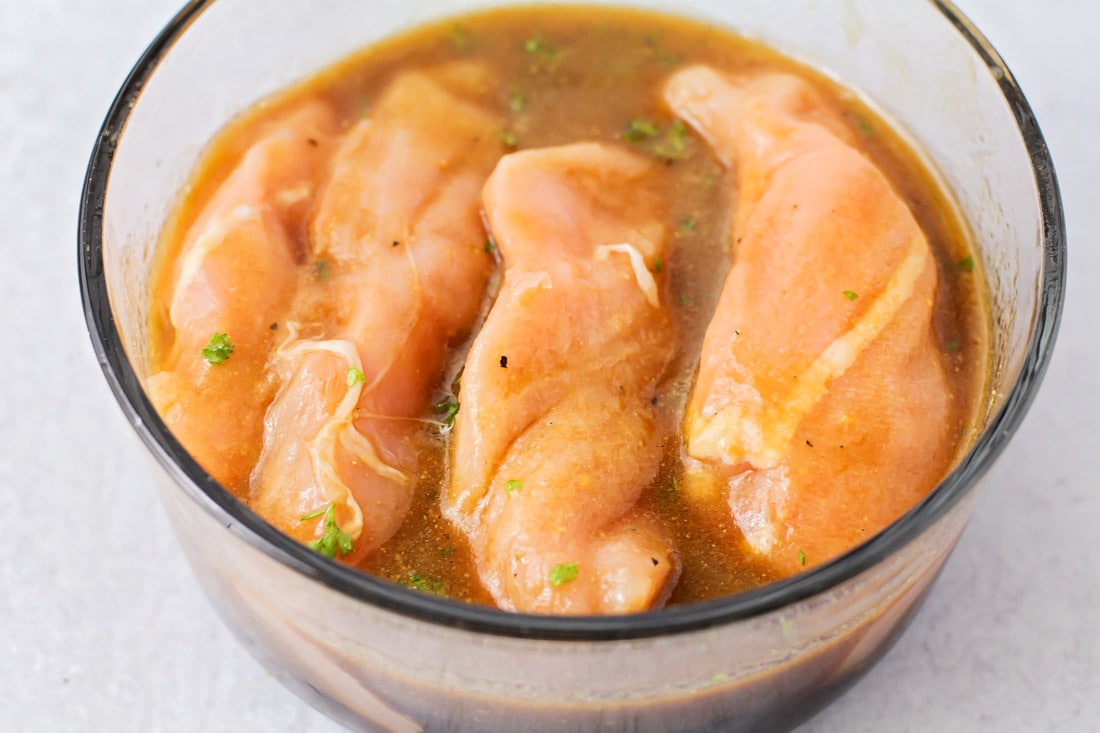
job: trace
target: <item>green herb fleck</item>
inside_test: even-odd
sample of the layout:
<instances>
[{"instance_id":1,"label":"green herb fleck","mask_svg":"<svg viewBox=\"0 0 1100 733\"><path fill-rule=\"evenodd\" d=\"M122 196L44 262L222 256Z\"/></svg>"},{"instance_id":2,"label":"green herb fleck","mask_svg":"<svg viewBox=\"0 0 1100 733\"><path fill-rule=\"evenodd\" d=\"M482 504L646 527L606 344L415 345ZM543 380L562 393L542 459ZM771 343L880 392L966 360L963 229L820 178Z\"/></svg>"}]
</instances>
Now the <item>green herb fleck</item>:
<instances>
[{"instance_id":1,"label":"green herb fleck","mask_svg":"<svg viewBox=\"0 0 1100 733\"><path fill-rule=\"evenodd\" d=\"M806 554L803 550L799 550L798 557L799 561L802 566L806 566Z\"/></svg>"},{"instance_id":2,"label":"green herb fleck","mask_svg":"<svg viewBox=\"0 0 1100 733\"><path fill-rule=\"evenodd\" d=\"M625 129L621 134L621 139L638 144L653 143L652 154L669 161L680 159L686 155L687 149L687 128L681 120L674 120L663 135L660 126L652 120L644 118L635 118L630 121Z\"/></svg>"},{"instance_id":3,"label":"green herb fleck","mask_svg":"<svg viewBox=\"0 0 1100 733\"><path fill-rule=\"evenodd\" d=\"M678 301L681 306L687 306L690 301L690 297L685 294L680 294L678 297Z\"/></svg>"},{"instance_id":4,"label":"green herb fleck","mask_svg":"<svg viewBox=\"0 0 1100 733\"><path fill-rule=\"evenodd\" d=\"M234 346L226 333L214 333L211 337L206 347L203 348L201 353L205 360L212 365L220 365L229 359L234 350Z\"/></svg>"},{"instance_id":5,"label":"green herb fleck","mask_svg":"<svg viewBox=\"0 0 1100 733\"><path fill-rule=\"evenodd\" d=\"M330 278L330 263L326 258L321 260L317 260L314 264L314 268L316 276L320 281L325 282Z\"/></svg>"},{"instance_id":6,"label":"green herb fleck","mask_svg":"<svg viewBox=\"0 0 1100 733\"><path fill-rule=\"evenodd\" d=\"M957 262L957 267L962 271L969 273L973 273L975 269L975 261L973 256L969 256Z\"/></svg>"},{"instance_id":7,"label":"green herb fleck","mask_svg":"<svg viewBox=\"0 0 1100 733\"><path fill-rule=\"evenodd\" d=\"M512 113L519 114L523 112L527 104L527 99L525 95L517 91L513 91L510 95L510 100L509 107Z\"/></svg>"},{"instance_id":8,"label":"green herb fleck","mask_svg":"<svg viewBox=\"0 0 1100 733\"><path fill-rule=\"evenodd\" d=\"M497 249L496 244L491 236L486 239L484 246L484 251L487 253L494 253Z\"/></svg>"},{"instance_id":9,"label":"green herb fleck","mask_svg":"<svg viewBox=\"0 0 1100 733\"><path fill-rule=\"evenodd\" d=\"M347 372L346 378L347 386L352 387L357 384L365 383L366 379L365 374L359 369L355 367L350 367Z\"/></svg>"},{"instance_id":10,"label":"green herb fleck","mask_svg":"<svg viewBox=\"0 0 1100 733\"><path fill-rule=\"evenodd\" d=\"M851 301L856 300L859 296L855 291L851 290L844 290L843 293L844 297Z\"/></svg>"},{"instance_id":11,"label":"green herb fleck","mask_svg":"<svg viewBox=\"0 0 1100 733\"><path fill-rule=\"evenodd\" d=\"M453 426L460 404L455 398L449 397L434 405L433 409L438 413L441 413L441 422L448 428Z\"/></svg>"},{"instance_id":12,"label":"green herb fleck","mask_svg":"<svg viewBox=\"0 0 1100 733\"><path fill-rule=\"evenodd\" d=\"M683 58L680 54L663 49L659 49L657 52L657 59L659 63L667 67L673 67L678 65L682 62Z\"/></svg>"},{"instance_id":13,"label":"green herb fleck","mask_svg":"<svg viewBox=\"0 0 1100 733\"><path fill-rule=\"evenodd\" d=\"M512 479L505 482L505 486L507 494L511 495L519 492L522 488L522 481L516 479Z\"/></svg>"},{"instance_id":14,"label":"green herb fleck","mask_svg":"<svg viewBox=\"0 0 1100 733\"><path fill-rule=\"evenodd\" d=\"M299 521L307 521L323 515L324 526L322 536L306 544L308 547L327 557L334 558L339 553L340 557L346 556L355 550L352 538L337 525L335 519L335 503L330 503L326 509L302 516Z\"/></svg>"},{"instance_id":15,"label":"green herb fleck","mask_svg":"<svg viewBox=\"0 0 1100 733\"><path fill-rule=\"evenodd\" d=\"M859 131L863 136L870 138L875 137L876 132L873 126L867 121L861 118L859 118L857 124Z\"/></svg>"},{"instance_id":16,"label":"green herb fleck","mask_svg":"<svg viewBox=\"0 0 1100 733\"><path fill-rule=\"evenodd\" d=\"M505 130L498 131L498 137L505 146L513 149L517 147L517 141L515 136L511 131Z\"/></svg>"},{"instance_id":17,"label":"green herb fleck","mask_svg":"<svg viewBox=\"0 0 1100 733\"><path fill-rule=\"evenodd\" d=\"M683 59L680 55L670 51L661 47L659 34L651 33L645 36L643 40L645 44L655 55L659 63L666 66L674 66L680 63Z\"/></svg>"},{"instance_id":18,"label":"green herb fleck","mask_svg":"<svg viewBox=\"0 0 1100 733\"><path fill-rule=\"evenodd\" d=\"M680 233L686 233L694 231L696 227L696 223L694 219L690 218L685 218L680 221Z\"/></svg>"},{"instance_id":19,"label":"green herb fleck","mask_svg":"<svg viewBox=\"0 0 1100 733\"><path fill-rule=\"evenodd\" d=\"M655 151L658 156L670 160L680 159L684 157L686 153L686 139L687 129L683 122L677 119L672 122L668 132L662 141L656 145Z\"/></svg>"},{"instance_id":20,"label":"green herb fleck","mask_svg":"<svg viewBox=\"0 0 1100 733\"><path fill-rule=\"evenodd\" d=\"M471 50L472 44L468 30L463 25L455 23L452 27L450 36L451 42L456 51L460 53L466 53Z\"/></svg>"},{"instance_id":21,"label":"green herb fleck","mask_svg":"<svg viewBox=\"0 0 1100 733\"><path fill-rule=\"evenodd\" d=\"M680 501L681 497L678 483L675 477L672 477L669 482L665 483L662 487L658 495L661 502L665 504L675 504Z\"/></svg>"},{"instance_id":22,"label":"green herb fleck","mask_svg":"<svg viewBox=\"0 0 1100 733\"><path fill-rule=\"evenodd\" d=\"M404 583L405 586L411 589L434 595L445 595L443 582L439 579L422 576L418 573L414 572L408 575Z\"/></svg>"},{"instance_id":23,"label":"green herb fleck","mask_svg":"<svg viewBox=\"0 0 1100 733\"><path fill-rule=\"evenodd\" d=\"M556 566L550 571L549 578L551 586L556 588L573 581L578 577L579 572L577 563L563 563Z\"/></svg>"},{"instance_id":24,"label":"green herb fleck","mask_svg":"<svg viewBox=\"0 0 1100 733\"><path fill-rule=\"evenodd\" d=\"M952 339L947 342L946 348L949 353L957 353L959 350L959 344L957 340Z\"/></svg>"},{"instance_id":25,"label":"green herb fleck","mask_svg":"<svg viewBox=\"0 0 1100 733\"><path fill-rule=\"evenodd\" d=\"M533 56L537 57L538 62L543 64L548 67L552 66L558 61L561 51L541 37L534 37L527 40L524 44L524 50Z\"/></svg>"},{"instance_id":26,"label":"green herb fleck","mask_svg":"<svg viewBox=\"0 0 1100 733\"><path fill-rule=\"evenodd\" d=\"M552 57L557 55L558 49L548 43L543 39L539 37L535 37L527 40L524 45L524 49L529 53Z\"/></svg>"},{"instance_id":27,"label":"green herb fleck","mask_svg":"<svg viewBox=\"0 0 1100 733\"><path fill-rule=\"evenodd\" d=\"M653 121L641 118L636 118L631 120L622 135L623 139L632 142L643 142L659 135L659 128Z\"/></svg>"},{"instance_id":28,"label":"green herb fleck","mask_svg":"<svg viewBox=\"0 0 1100 733\"><path fill-rule=\"evenodd\" d=\"M457 547L454 545L447 545L439 548L440 555L444 558L449 558L453 556L457 551Z\"/></svg>"},{"instance_id":29,"label":"green herb fleck","mask_svg":"<svg viewBox=\"0 0 1100 733\"><path fill-rule=\"evenodd\" d=\"M653 263L651 270L655 273L661 273L663 270L663 260L659 257L655 257Z\"/></svg>"}]
</instances>

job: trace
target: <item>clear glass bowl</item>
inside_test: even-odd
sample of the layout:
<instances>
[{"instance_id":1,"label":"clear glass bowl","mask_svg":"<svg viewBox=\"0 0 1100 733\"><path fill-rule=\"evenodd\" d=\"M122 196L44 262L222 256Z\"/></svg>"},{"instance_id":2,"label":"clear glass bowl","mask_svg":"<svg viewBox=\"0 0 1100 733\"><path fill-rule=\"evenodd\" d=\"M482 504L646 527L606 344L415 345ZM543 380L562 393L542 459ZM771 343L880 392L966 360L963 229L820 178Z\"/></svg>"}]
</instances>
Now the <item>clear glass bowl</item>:
<instances>
[{"instance_id":1,"label":"clear glass bowl","mask_svg":"<svg viewBox=\"0 0 1100 733\"><path fill-rule=\"evenodd\" d=\"M190 2L147 49L118 94L95 145L83 192L79 234L81 286L89 330L107 380L154 462L156 485L185 551L209 597L245 645L287 686L338 720L361 730L516 730L629 730L636 731L776 729L797 724L829 701L876 661L903 629L945 561L973 509L976 487L1011 438L1032 400L1049 358L1063 301L1065 249L1063 212L1049 154L1029 107L1006 66L982 35L948 2L862 0L764 3L754 0L636 0L630 4L703 18L758 38L845 81L906 130L954 192L978 242L994 305L993 386L979 438L970 453L920 505L866 544L802 575L734 597L625 617L558 618L512 615L417 593L344 568L286 538L232 497L188 456L154 411L145 393L149 265L161 225L204 146L226 121L256 100L384 36L430 19L502 3L491 0L325 0Z\"/></svg>"}]
</instances>

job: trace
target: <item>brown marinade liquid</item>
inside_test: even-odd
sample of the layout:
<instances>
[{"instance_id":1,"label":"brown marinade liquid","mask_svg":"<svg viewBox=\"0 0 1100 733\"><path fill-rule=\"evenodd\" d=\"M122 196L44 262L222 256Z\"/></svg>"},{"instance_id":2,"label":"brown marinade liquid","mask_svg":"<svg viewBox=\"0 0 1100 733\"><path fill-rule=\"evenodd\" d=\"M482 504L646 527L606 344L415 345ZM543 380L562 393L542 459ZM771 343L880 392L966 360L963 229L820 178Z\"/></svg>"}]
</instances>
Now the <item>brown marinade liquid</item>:
<instances>
[{"instance_id":1,"label":"brown marinade liquid","mask_svg":"<svg viewBox=\"0 0 1100 733\"><path fill-rule=\"evenodd\" d=\"M478 103L499 111L506 124L500 133L503 146L525 149L588 140L618 141L661 159L660 144L674 120L659 97L664 79L676 69L691 63L706 63L724 72L787 71L807 78L850 125L865 154L876 163L907 202L927 236L938 261L939 281L934 319L939 344L952 367L953 390L965 397L967 419L958 425L960 452L970 443L971 426L985 402L988 356L988 308L981 268L954 203L914 149L849 90L761 45L697 22L649 12L577 6L499 9L427 25L370 47L272 99L262 101L229 124L208 149L165 230L159 253L154 289L168 282L186 231L217 186L236 165L266 115L310 98L323 97L340 110L347 126L370 110L372 101L398 71L464 60L486 62L498 83L479 91ZM665 163L670 198L669 295L682 346L659 398L673 414L682 415L704 333L730 265L727 173L703 141L687 129L682 155ZM678 549L684 570L670 602L683 603L736 593L775 579L766 564L753 558L724 501L708 507L687 500L678 490L681 443L679 435L670 438L661 474L641 499L643 508L666 524ZM464 537L441 516L438 498L447 475L447 438L440 436L420 462L414 505L398 534L360 566L365 571L425 591L492 606L480 584ZM165 312L153 308L151 360L155 372L172 334ZM632 120L656 124L662 136L631 142ZM246 498L248 475L236 477L227 488ZM459 352L438 396L443 397L465 354Z\"/></svg>"}]
</instances>

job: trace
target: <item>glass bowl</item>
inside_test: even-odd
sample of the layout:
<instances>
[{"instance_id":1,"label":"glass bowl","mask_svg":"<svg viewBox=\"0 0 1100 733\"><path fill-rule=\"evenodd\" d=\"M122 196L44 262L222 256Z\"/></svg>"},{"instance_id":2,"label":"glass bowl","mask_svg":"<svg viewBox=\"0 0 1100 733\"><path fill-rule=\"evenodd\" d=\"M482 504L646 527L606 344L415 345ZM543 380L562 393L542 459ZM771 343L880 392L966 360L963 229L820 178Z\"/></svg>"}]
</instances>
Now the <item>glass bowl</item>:
<instances>
[{"instance_id":1,"label":"glass bowl","mask_svg":"<svg viewBox=\"0 0 1100 733\"><path fill-rule=\"evenodd\" d=\"M255 101L392 32L447 15L502 4L496 0L326 0L199 2L188 3L141 56L110 110L89 163L78 226L80 279L88 327L105 376L153 462L156 486L195 574L213 603L246 647L286 685L340 722L361 730L515 730L626 730L636 731L778 729L795 725L832 699L879 658L904 628L946 560L972 511L980 481L1008 443L1032 401L1050 356L1063 301L1065 246L1063 213L1051 160L1032 113L1007 67L982 35L948 2L865 0L765 3L754 0L633 0L630 5L693 16L766 42L854 87L907 133L952 189L977 241L993 307L993 384L974 447L928 497L881 534L833 561L787 580L731 597L630 616L564 618L509 614L418 593L345 568L283 536L229 494L192 459L168 431L145 395L149 268L161 225L207 142L229 119Z\"/></svg>"}]
</instances>

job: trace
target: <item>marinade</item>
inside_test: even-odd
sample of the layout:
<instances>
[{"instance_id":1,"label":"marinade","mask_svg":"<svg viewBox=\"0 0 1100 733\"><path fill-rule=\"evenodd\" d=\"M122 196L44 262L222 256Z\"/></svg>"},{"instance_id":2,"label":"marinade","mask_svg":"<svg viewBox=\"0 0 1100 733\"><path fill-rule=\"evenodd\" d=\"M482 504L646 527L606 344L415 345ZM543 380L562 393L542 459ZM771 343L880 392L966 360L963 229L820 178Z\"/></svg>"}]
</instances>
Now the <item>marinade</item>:
<instances>
[{"instance_id":1,"label":"marinade","mask_svg":"<svg viewBox=\"0 0 1100 733\"><path fill-rule=\"evenodd\" d=\"M662 228L660 255L645 264L659 285L670 350L647 402L668 429L630 517L662 527L680 565L668 603L700 601L750 589L826 559L796 554L779 563L748 541L723 495L699 489L683 431L704 343L732 264L738 263L735 214L741 180L712 144L666 102L665 87L676 73L702 66L727 79L757 79L773 74L792 75L808 86L843 139L878 170L919 226L934 259L930 333L943 375L944 427L952 434L924 491L930 490L969 444L973 425L985 403L988 362L988 311L980 261L950 194L910 143L857 95L820 73L725 30L665 15L611 8L543 6L496 10L435 23L386 40L247 110L225 127L201 158L161 237L152 292L151 394L168 423L208 472L254 508L269 500L257 488L257 465L271 440L271 411L290 378L277 367L291 337L324 344L339 337L363 350L372 339L354 334L356 285L348 273L400 265L398 251L430 235L386 234L384 221L359 228L384 233L388 250L351 267L332 243L332 207L323 203L334 177L346 173L351 136L364 135L374 149L388 145L384 137L369 138L410 78L423 79L438 111L415 133L437 148L442 179L427 180L380 152L364 154L365 164L390 173L368 185L380 221L393 206L419 221L435 199L406 202L399 187L444 186L469 212L466 172L483 183L498 160L515 153L591 142L617 149L647 164L647 185L662 202L652 209ZM337 534L328 547L364 571L425 592L492 606L465 531L445 516L441 503L453 480L453 422L463 419L462 367L501 290L502 253L487 227L463 214L456 233L477 298L445 284L416 297L436 304L435 350L411 350L400 369L418 373L416 399L395 407L382 396L371 407L382 459L392 454L406 478L393 505L402 516L369 553L341 553ZM250 317L223 328L213 305L182 323L181 271L222 298L246 289L260 256L244 246L239 263L215 272L187 262L198 232L231 184L251 196L280 198L254 221L230 206L239 215L226 237L277 244L278 254L259 296L244 295ZM318 542L329 518L316 512L331 501L337 526L352 521L340 504L326 495L309 504L288 503L276 525L305 542ZM336 391L375 384L370 361L332 366L329 382ZM255 180L279 176L291 182L274 192L240 179L257 147L274 150ZM300 157L283 158L277 128L289 124L301 132ZM450 134L469 135L468 172L443 142ZM393 285L388 303L407 296L412 287L386 276L362 282ZM414 258L415 277L437 277ZM223 352L224 364L213 364L202 349ZM213 341L225 329L232 351ZM836 294L858 304L859 292L843 291ZM416 447L415 459L403 456L409 444ZM392 341L406 349L407 334Z\"/></svg>"}]
</instances>

